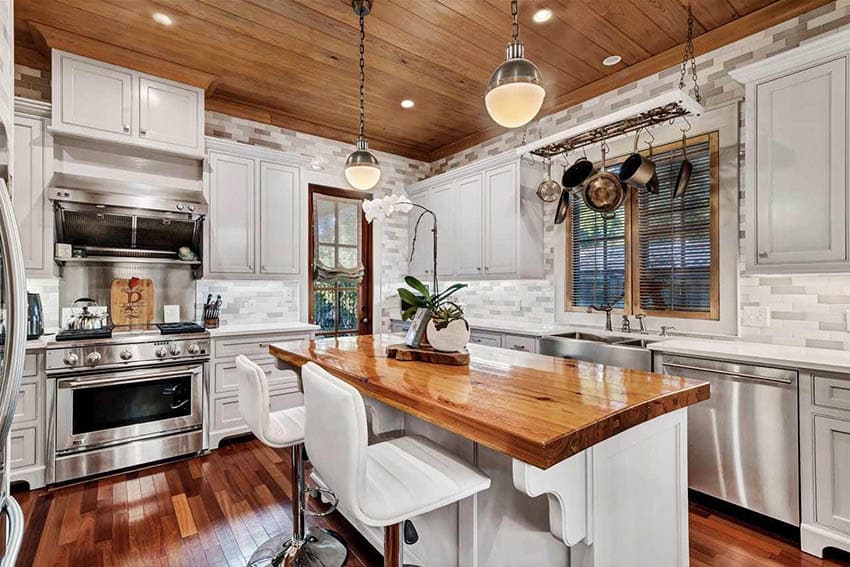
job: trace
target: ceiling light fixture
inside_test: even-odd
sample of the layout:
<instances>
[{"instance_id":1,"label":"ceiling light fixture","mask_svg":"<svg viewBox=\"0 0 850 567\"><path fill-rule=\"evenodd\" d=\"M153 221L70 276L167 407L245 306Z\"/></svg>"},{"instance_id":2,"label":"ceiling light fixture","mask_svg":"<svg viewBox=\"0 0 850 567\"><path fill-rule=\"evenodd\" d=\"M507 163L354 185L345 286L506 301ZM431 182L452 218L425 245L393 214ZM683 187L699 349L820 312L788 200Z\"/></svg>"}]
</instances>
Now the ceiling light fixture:
<instances>
[{"instance_id":1,"label":"ceiling light fixture","mask_svg":"<svg viewBox=\"0 0 850 567\"><path fill-rule=\"evenodd\" d=\"M545 90L542 85L542 76L538 68L530 61L524 58L524 44L518 41L519 30L518 17L518 0L511 0L512 38L506 49L506 61L493 72L485 93L485 105L491 118L501 126L512 128L523 126L532 120L540 110L545 96Z\"/></svg>"},{"instance_id":2,"label":"ceiling light fixture","mask_svg":"<svg viewBox=\"0 0 850 567\"><path fill-rule=\"evenodd\" d=\"M545 9L540 9L535 12L533 16L533 21L536 23L543 23L551 19L552 15L552 10L543 8Z\"/></svg>"},{"instance_id":3,"label":"ceiling light fixture","mask_svg":"<svg viewBox=\"0 0 850 567\"><path fill-rule=\"evenodd\" d=\"M610 55L602 61L603 65L608 66L613 66L618 64L622 61L622 57L618 55Z\"/></svg>"},{"instance_id":4,"label":"ceiling light fixture","mask_svg":"<svg viewBox=\"0 0 850 567\"><path fill-rule=\"evenodd\" d=\"M402 108L409 109L414 107L415 106L415 102L413 100L409 99L403 99L400 104Z\"/></svg>"},{"instance_id":5,"label":"ceiling light fixture","mask_svg":"<svg viewBox=\"0 0 850 567\"><path fill-rule=\"evenodd\" d=\"M376 157L368 148L368 143L365 137L365 112L364 108L365 88L365 29L364 20L371 10L372 6L372 0L352 0L352 7L355 13L359 18L360 33L359 52L360 56L359 63L359 134L356 144L356 150L349 155L346 161L344 173L350 185L359 190L371 190L378 182L381 175L380 165Z\"/></svg>"},{"instance_id":6,"label":"ceiling light fixture","mask_svg":"<svg viewBox=\"0 0 850 567\"><path fill-rule=\"evenodd\" d=\"M169 26L173 24L172 18L167 15L163 13L157 12L152 15L153 20L165 26Z\"/></svg>"}]
</instances>

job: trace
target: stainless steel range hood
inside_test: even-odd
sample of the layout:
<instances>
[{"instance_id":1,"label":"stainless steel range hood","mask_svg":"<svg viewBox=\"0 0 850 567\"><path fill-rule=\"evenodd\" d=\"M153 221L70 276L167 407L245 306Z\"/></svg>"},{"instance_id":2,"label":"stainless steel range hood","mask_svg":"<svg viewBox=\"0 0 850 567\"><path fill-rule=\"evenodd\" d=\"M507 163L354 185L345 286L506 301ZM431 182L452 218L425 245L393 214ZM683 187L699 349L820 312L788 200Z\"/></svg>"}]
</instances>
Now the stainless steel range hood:
<instances>
[{"instance_id":1,"label":"stainless steel range hood","mask_svg":"<svg viewBox=\"0 0 850 567\"><path fill-rule=\"evenodd\" d=\"M208 205L201 191L192 189L171 188L138 183L130 183L76 175L56 173L48 186L48 195L55 207L56 243L70 245L74 256L56 254L56 260L61 266L68 262L128 262L188 264L200 271L203 236L203 221L208 211ZM197 260L181 260L178 256L179 247L188 247L198 256Z\"/></svg>"}]
</instances>

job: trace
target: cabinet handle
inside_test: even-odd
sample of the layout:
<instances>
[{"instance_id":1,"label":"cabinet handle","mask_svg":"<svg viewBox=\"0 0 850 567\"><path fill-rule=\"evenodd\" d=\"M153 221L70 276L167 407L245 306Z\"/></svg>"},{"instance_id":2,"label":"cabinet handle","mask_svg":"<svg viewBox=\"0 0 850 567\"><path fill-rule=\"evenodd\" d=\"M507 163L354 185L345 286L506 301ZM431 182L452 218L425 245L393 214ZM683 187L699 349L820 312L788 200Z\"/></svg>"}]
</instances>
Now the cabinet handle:
<instances>
[{"instance_id":1,"label":"cabinet handle","mask_svg":"<svg viewBox=\"0 0 850 567\"><path fill-rule=\"evenodd\" d=\"M123 127L124 132L130 132L130 126L126 124Z\"/></svg>"},{"instance_id":2,"label":"cabinet handle","mask_svg":"<svg viewBox=\"0 0 850 567\"><path fill-rule=\"evenodd\" d=\"M253 271L254 270L254 266L253 265L249 265L248 267L250 271Z\"/></svg>"},{"instance_id":3,"label":"cabinet handle","mask_svg":"<svg viewBox=\"0 0 850 567\"><path fill-rule=\"evenodd\" d=\"M515 345L514 344L513 349L518 350L526 350L526 347L523 345Z\"/></svg>"},{"instance_id":4,"label":"cabinet handle","mask_svg":"<svg viewBox=\"0 0 850 567\"><path fill-rule=\"evenodd\" d=\"M260 343L258 344L259 348L265 348L269 345L265 343Z\"/></svg>"},{"instance_id":5,"label":"cabinet handle","mask_svg":"<svg viewBox=\"0 0 850 567\"><path fill-rule=\"evenodd\" d=\"M484 271L489 271L489 266L485 266L484 269Z\"/></svg>"},{"instance_id":6,"label":"cabinet handle","mask_svg":"<svg viewBox=\"0 0 850 567\"><path fill-rule=\"evenodd\" d=\"M144 136L145 134L146 136L146 129L140 129L140 135Z\"/></svg>"},{"instance_id":7,"label":"cabinet handle","mask_svg":"<svg viewBox=\"0 0 850 567\"><path fill-rule=\"evenodd\" d=\"M768 255L768 253L763 251L761 252L759 252L758 255L759 258L766 258Z\"/></svg>"},{"instance_id":8,"label":"cabinet handle","mask_svg":"<svg viewBox=\"0 0 850 567\"><path fill-rule=\"evenodd\" d=\"M480 272L482 269L481 267L477 267L476 270Z\"/></svg>"}]
</instances>

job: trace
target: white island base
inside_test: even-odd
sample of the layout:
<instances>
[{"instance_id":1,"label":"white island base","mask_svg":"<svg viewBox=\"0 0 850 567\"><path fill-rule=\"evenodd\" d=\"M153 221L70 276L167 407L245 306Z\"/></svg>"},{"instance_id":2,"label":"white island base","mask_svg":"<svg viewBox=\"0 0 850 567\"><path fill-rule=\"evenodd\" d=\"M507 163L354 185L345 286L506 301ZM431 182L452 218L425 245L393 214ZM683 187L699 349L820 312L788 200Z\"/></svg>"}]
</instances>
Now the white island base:
<instances>
[{"instance_id":1,"label":"white island base","mask_svg":"<svg viewBox=\"0 0 850 567\"><path fill-rule=\"evenodd\" d=\"M372 400L366 400L373 433L380 435L394 432L427 437L474 463L493 480L490 489L454 505L411 519L419 536L417 543L405 545L405 563L424 566L536 567L549 566L594 567L676 567L688 565L687 440L687 409L672 412L627 430L544 470L511 458ZM339 511L380 551L383 546L383 530L362 525L342 506ZM321 477L314 473L313 478L321 484Z\"/></svg>"}]
</instances>

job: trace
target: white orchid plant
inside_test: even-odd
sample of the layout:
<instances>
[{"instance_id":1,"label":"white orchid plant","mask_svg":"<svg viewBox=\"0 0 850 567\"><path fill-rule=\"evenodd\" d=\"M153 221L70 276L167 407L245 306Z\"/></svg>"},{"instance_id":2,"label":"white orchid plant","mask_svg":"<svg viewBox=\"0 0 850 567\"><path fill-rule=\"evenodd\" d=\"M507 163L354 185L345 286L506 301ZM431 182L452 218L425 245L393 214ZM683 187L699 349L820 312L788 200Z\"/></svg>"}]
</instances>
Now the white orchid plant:
<instances>
[{"instance_id":1,"label":"white orchid plant","mask_svg":"<svg viewBox=\"0 0 850 567\"><path fill-rule=\"evenodd\" d=\"M363 200L362 207L366 220L370 223L376 220L381 221L397 212L404 214L408 213L412 209L414 205L410 199L403 195L391 194L384 197L370 200Z\"/></svg>"}]
</instances>

